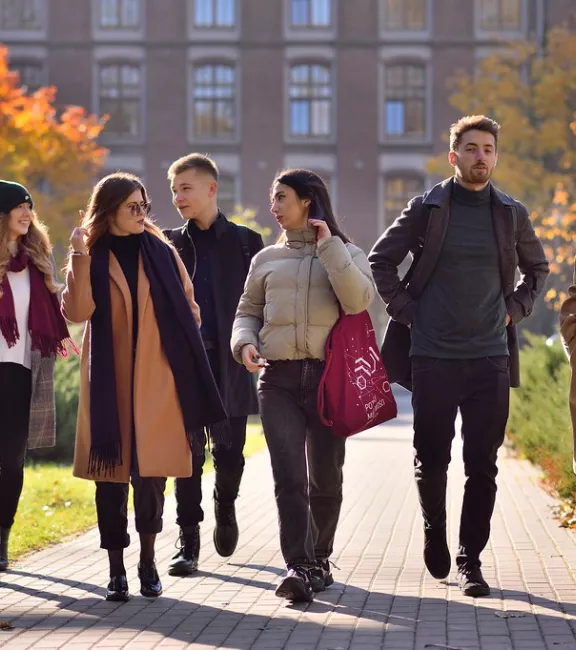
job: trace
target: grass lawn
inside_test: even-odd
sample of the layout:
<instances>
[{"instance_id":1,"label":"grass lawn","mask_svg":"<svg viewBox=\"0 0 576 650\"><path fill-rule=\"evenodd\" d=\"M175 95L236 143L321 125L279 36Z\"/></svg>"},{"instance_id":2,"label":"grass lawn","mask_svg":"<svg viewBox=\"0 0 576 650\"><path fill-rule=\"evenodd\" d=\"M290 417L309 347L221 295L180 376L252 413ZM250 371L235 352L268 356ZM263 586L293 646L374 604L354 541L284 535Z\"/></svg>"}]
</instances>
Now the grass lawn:
<instances>
[{"instance_id":1,"label":"grass lawn","mask_svg":"<svg viewBox=\"0 0 576 650\"><path fill-rule=\"evenodd\" d=\"M82 532L96 525L96 514L94 500L95 486L93 482L72 477L72 466L43 463L26 466L24 485L17 516L10 538L10 557L16 559L24 554L58 542L68 536ZM245 455L248 456L265 447L265 441L259 424L248 424ZM212 458L207 458L204 471L208 472L213 470ZM166 494L173 491L173 480L168 480Z\"/></svg>"}]
</instances>

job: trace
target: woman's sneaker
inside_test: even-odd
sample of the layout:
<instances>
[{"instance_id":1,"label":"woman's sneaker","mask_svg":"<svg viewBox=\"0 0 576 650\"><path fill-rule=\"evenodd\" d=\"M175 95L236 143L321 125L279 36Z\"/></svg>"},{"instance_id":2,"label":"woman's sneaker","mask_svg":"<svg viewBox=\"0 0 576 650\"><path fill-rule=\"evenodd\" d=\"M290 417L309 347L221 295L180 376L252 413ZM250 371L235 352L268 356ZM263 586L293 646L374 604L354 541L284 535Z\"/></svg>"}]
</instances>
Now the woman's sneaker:
<instances>
[{"instance_id":1,"label":"woman's sneaker","mask_svg":"<svg viewBox=\"0 0 576 650\"><path fill-rule=\"evenodd\" d=\"M288 569L286 574L275 591L276 597L284 598L292 602L311 602L313 599L313 593L308 569L302 566L295 566Z\"/></svg>"},{"instance_id":2,"label":"woman's sneaker","mask_svg":"<svg viewBox=\"0 0 576 650\"><path fill-rule=\"evenodd\" d=\"M327 560L317 560L316 566L310 570L310 580L313 592L317 593L323 591L334 583L334 581L330 566L330 562Z\"/></svg>"}]
</instances>

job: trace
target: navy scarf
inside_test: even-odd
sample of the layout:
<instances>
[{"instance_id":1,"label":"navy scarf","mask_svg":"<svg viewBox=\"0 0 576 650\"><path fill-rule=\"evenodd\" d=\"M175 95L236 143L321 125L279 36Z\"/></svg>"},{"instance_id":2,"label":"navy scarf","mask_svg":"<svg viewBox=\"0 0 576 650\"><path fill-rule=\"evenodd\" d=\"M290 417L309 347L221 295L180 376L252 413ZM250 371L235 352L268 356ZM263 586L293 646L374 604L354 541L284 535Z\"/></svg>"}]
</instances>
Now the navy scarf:
<instances>
[{"instance_id":1,"label":"navy scarf","mask_svg":"<svg viewBox=\"0 0 576 650\"><path fill-rule=\"evenodd\" d=\"M163 350L172 371L181 408L187 437L191 447L196 429L225 420L227 416L208 362L198 327L187 299L173 251L166 243L148 232L141 234L141 252L144 270L150 284L150 292ZM110 242L105 235L91 250L91 281L93 298L96 308L90 321L90 402L91 446L89 464L90 473L108 475L122 462L121 438L115 374L109 268Z\"/></svg>"}]
</instances>

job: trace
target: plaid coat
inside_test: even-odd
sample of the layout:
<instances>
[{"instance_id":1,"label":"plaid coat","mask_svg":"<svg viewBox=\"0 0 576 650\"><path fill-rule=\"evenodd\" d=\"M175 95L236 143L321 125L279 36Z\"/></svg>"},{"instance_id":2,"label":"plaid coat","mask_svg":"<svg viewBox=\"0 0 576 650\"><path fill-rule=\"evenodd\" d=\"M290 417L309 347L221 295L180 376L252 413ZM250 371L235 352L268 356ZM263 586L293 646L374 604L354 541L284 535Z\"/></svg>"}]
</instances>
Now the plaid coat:
<instances>
[{"instance_id":1,"label":"plaid coat","mask_svg":"<svg viewBox=\"0 0 576 650\"><path fill-rule=\"evenodd\" d=\"M56 437L56 424L54 378L55 357L42 358L39 351L32 351L32 391L30 413L28 449L51 447L55 445Z\"/></svg>"}]
</instances>

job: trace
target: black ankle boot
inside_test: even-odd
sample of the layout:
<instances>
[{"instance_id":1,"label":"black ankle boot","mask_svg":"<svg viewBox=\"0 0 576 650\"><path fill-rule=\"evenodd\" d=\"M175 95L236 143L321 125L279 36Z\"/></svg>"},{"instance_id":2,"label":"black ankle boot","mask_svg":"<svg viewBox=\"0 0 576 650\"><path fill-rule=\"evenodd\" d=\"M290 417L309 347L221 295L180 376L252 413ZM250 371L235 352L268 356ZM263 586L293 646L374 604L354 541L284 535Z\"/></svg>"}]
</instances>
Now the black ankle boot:
<instances>
[{"instance_id":1,"label":"black ankle boot","mask_svg":"<svg viewBox=\"0 0 576 650\"><path fill-rule=\"evenodd\" d=\"M141 593L144 597L155 598L161 595L163 590L161 582L154 563L150 565L144 565L140 563L138 566L138 573L141 584Z\"/></svg>"},{"instance_id":2,"label":"black ankle boot","mask_svg":"<svg viewBox=\"0 0 576 650\"><path fill-rule=\"evenodd\" d=\"M424 534L425 539L424 548L424 558L425 564L430 574L437 580L443 580L449 575L451 566L451 558L447 542L447 534L445 526L440 525L436 528L429 527L425 527Z\"/></svg>"},{"instance_id":3,"label":"black ankle boot","mask_svg":"<svg viewBox=\"0 0 576 650\"><path fill-rule=\"evenodd\" d=\"M215 500L215 513L216 525L214 530L213 537L215 548L219 555L223 557L228 557L232 555L236 549L239 537L239 531L236 519L234 503L227 505L222 504Z\"/></svg>"},{"instance_id":4,"label":"black ankle boot","mask_svg":"<svg viewBox=\"0 0 576 650\"><path fill-rule=\"evenodd\" d=\"M0 528L0 571L5 571L9 568L8 551L8 545L10 532L11 528Z\"/></svg>"},{"instance_id":5,"label":"black ankle boot","mask_svg":"<svg viewBox=\"0 0 576 650\"><path fill-rule=\"evenodd\" d=\"M179 547L177 553L173 556L170 562L168 572L172 576L186 576L190 575L198 570L198 562L200 547L200 530L199 525L191 528L181 529L178 543Z\"/></svg>"}]
</instances>

